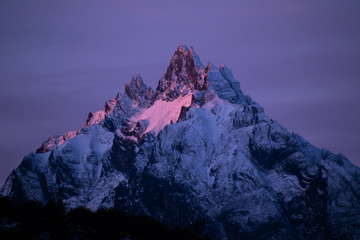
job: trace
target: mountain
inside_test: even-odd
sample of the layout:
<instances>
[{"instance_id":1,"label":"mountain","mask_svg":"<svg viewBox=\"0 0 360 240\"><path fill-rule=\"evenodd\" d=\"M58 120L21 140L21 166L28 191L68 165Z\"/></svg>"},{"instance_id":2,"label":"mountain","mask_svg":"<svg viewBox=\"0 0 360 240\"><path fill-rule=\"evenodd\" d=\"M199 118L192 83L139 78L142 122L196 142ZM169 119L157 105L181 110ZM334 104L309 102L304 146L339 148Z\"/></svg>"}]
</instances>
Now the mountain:
<instances>
[{"instance_id":1,"label":"mountain","mask_svg":"<svg viewBox=\"0 0 360 240\"><path fill-rule=\"evenodd\" d=\"M49 138L37 151L26 156L18 168L9 175L1 191L15 203L35 200L45 203L51 200L62 200L68 208L85 207L95 211L102 208L113 208L135 215L145 214L156 219L169 226L190 227L199 222L204 224L203 233L214 239L360 239L360 169L355 166L343 155L336 155L325 149L318 149L298 135L287 131L285 127L266 116L262 107L241 91L239 82L235 80L230 69L224 66L217 67L210 63L205 67L192 48L181 45L176 50L165 73L154 90L146 86L139 74L125 86L125 92L106 102L104 109L90 114L83 128L61 136Z\"/></svg>"}]
</instances>

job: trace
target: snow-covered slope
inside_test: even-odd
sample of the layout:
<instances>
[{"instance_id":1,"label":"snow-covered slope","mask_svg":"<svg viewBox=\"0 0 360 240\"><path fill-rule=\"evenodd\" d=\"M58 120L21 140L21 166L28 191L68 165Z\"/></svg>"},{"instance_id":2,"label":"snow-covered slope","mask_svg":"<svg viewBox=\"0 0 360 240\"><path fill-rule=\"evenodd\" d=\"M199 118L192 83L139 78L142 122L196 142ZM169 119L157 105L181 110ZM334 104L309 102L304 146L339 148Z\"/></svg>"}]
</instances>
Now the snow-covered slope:
<instances>
[{"instance_id":1,"label":"snow-covered slope","mask_svg":"<svg viewBox=\"0 0 360 240\"><path fill-rule=\"evenodd\" d=\"M61 199L70 208L84 206L93 210L113 207L132 214L144 214L154 217L171 226L191 226L200 222L205 223L204 231L214 239L360 239L360 170L352 164L341 154L336 155L324 149L318 149L297 134L289 132L277 122L268 118L261 107L241 91L239 82L235 80L229 68L222 66L218 68L209 62L205 68L193 49L182 45L177 48L164 76L160 79L155 92L146 86L139 75L126 85L124 93L107 102L103 110L90 114L83 128L58 141L52 140L39 151L26 156L20 166L11 173L1 191L14 201L20 203L30 199L46 203L50 199Z\"/></svg>"},{"instance_id":2,"label":"snow-covered slope","mask_svg":"<svg viewBox=\"0 0 360 240\"><path fill-rule=\"evenodd\" d=\"M136 123L141 121L145 124L145 128L143 134L146 134L147 132L151 132L157 135L165 126L169 124L174 123L178 120L182 107L188 107L191 105L192 95L190 93L186 95L173 100L174 101L165 101L161 99L155 102L152 106L147 109L143 110L129 119L130 122Z\"/></svg>"}]
</instances>

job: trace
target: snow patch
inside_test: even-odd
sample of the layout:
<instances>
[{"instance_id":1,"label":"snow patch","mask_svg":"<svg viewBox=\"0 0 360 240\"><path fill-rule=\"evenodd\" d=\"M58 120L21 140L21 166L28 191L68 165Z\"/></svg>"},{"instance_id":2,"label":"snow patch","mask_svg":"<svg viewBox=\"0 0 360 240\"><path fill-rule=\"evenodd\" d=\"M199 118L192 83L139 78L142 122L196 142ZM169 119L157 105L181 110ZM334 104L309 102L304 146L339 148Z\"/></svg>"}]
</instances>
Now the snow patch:
<instances>
[{"instance_id":1,"label":"snow patch","mask_svg":"<svg viewBox=\"0 0 360 240\"><path fill-rule=\"evenodd\" d=\"M168 124L174 123L178 120L181 110L183 106L187 107L191 106L192 92L191 92L186 95L178 98L172 101L165 101L161 99L157 101L149 108L142 111L131 118L130 117L130 122L133 122L135 126L135 124L140 121L143 121L147 123L147 127L143 133L144 134L149 133L147 132L152 132L156 135Z\"/></svg>"}]
</instances>

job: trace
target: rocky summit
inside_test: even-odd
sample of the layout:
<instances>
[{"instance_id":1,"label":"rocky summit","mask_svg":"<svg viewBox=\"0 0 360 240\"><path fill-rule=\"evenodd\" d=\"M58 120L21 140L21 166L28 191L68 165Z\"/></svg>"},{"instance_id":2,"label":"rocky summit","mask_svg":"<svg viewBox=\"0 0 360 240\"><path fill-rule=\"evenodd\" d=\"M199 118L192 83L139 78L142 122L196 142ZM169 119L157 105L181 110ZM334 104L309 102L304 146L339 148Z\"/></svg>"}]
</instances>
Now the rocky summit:
<instances>
[{"instance_id":1,"label":"rocky summit","mask_svg":"<svg viewBox=\"0 0 360 240\"><path fill-rule=\"evenodd\" d=\"M279 123L267 117L262 107L241 91L239 82L234 78L230 69L223 66L217 67L210 63L204 66L192 48L181 45L176 50L165 73L159 81L155 90L146 86L139 74L125 86L125 92L106 102L104 109L89 114L83 128L59 136L51 137L34 153L27 155L19 166L10 174L0 192L7 196L15 203L22 203L32 199L45 203L51 200L62 200L67 208L85 207L95 211L102 208L114 208L130 214L150 216L169 226L190 227L199 222L204 224L203 233L215 239L360 239L360 170L341 154L336 155L325 149L316 148L300 136L289 131Z\"/></svg>"}]
</instances>

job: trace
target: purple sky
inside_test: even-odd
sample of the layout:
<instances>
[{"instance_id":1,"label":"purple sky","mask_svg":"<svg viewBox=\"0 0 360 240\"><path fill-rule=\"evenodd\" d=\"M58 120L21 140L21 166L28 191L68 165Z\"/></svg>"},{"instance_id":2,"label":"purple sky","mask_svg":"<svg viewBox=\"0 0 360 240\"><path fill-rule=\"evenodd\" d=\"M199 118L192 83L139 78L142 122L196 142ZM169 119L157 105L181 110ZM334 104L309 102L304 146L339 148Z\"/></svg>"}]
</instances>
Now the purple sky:
<instances>
[{"instance_id":1,"label":"purple sky","mask_svg":"<svg viewBox=\"0 0 360 240\"><path fill-rule=\"evenodd\" d=\"M140 73L146 83L154 87L164 72L176 47L180 44L192 45L204 64L210 61L217 65L224 64L233 70L235 78L239 80L243 91L264 107L268 116L280 122L290 130L299 134L316 146L345 154L353 163L360 166L360 46L360 0L282 0L187 1L108 1L70 0L55 1L39 0L1 0L0 6L0 185L6 177L21 161L24 155L36 150L50 135L78 129L83 125L89 111L99 110L107 100L114 97L135 74Z\"/></svg>"}]
</instances>

